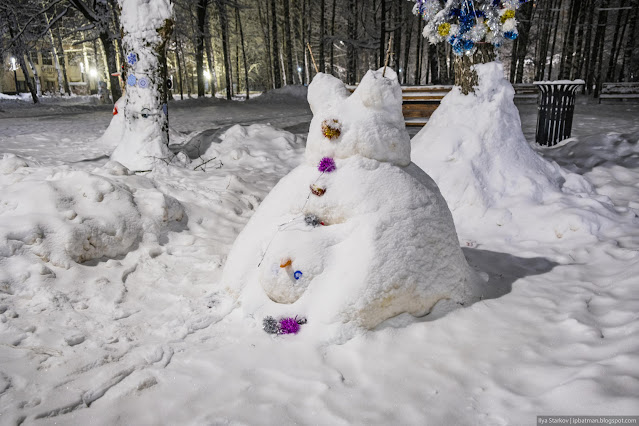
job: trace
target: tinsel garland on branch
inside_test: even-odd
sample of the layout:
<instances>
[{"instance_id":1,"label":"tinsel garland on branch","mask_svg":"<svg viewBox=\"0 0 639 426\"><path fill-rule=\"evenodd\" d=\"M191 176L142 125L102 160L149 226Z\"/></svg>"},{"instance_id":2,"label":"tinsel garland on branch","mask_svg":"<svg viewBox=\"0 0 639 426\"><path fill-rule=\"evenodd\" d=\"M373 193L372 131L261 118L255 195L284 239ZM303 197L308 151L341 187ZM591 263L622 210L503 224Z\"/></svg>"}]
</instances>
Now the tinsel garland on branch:
<instances>
[{"instance_id":1,"label":"tinsel garland on branch","mask_svg":"<svg viewBox=\"0 0 639 426\"><path fill-rule=\"evenodd\" d=\"M517 25L515 14L520 5L529 0L415 0L413 13L422 17L427 22L422 35L433 44L444 42L448 42L456 55L474 55L479 43L489 43L498 48L506 40L513 40L518 36Z\"/></svg>"}]
</instances>

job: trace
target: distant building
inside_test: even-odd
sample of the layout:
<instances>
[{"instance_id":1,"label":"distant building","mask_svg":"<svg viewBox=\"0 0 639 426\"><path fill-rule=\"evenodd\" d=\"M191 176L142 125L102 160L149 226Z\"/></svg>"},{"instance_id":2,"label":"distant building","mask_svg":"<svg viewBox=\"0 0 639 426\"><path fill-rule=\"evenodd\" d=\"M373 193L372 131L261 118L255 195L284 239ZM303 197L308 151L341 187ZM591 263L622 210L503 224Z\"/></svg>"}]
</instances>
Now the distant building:
<instances>
[{"instance_id":1,"label":"distant building","mask_svg":"<svg viewBox=\"0 0 639 426\"><path fill-rule=\"evenodd\" d=\"M104 69L99 72L95 65L93 49L89 48L67 48L64 53L67 79L71 92L77 95L84 95L97 93L99 81L107 81ZM35 88L34 74L29 64L29 60L36 69L37 77L40 82L43 94L59 93L58 72L52 52L47 50L36 51L24 56L28 71L28 76ZM3 70L0 76L0 92L6 94L27 93L28 89L23 72L16 57L8 53L3 59Z\"/></svg>"}]
</instances>

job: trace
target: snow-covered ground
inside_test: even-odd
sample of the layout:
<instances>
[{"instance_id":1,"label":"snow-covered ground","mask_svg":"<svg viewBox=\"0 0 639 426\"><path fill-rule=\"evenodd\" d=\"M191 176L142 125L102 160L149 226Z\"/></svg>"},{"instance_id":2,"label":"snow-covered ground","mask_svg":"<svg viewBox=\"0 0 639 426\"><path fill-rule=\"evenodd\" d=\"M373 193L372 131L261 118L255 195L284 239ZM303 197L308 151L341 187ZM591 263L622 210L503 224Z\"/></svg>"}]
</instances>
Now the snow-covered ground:
<instances>
[{"instance_id":1,"label":"snow-covered ground","mask_svg":"<svg viewBox=\"0 0 639 426\"><path fill-rule=\"evenodd\" d=\"M0 100L0 424L220 424L452 424L507 425L534 424L536 415L563 414L596 415L638 415L639 399L639 231L632 219L639 211L639 104L578 102L572 139L554 148L535 148L545 157L591 181L599 195L610 197L619 220L618 232L608 232L587 244L569 238L505 240L471 217L463 218L462 249L470 265L487 274L494 297L434 320L401 315L340 345L301 333L293 336L272 336L261 331L261 319L245 319L237 310L230 312L219 279L233 241L273 186L303 160L305 141L312 115L304 98L293 92L239 103L213 99L177 101L171 104L171 127L178 143L193 139L206 149L190 168L169 167L132 176L105 157L108 148L93 143L109 125L112 107L95 105L78 98L64 102L53 99L35 107L20 101ZM536 105L528 103L519 105L524 133L530 143L534 139ZM543 215L526 224L532 229L544 227Z\"/></svg>"}]
</instances>

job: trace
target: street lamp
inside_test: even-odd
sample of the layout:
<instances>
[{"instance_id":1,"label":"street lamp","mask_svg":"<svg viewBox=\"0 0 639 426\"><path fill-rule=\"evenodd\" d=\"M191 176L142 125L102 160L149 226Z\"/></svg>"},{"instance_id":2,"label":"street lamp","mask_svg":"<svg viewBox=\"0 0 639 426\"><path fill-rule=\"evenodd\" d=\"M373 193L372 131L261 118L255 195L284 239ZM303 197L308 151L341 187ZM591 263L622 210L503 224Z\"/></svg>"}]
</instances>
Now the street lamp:
<instances>
[{"instance_id":1,"label":"street lamp","mask_svg":"<svg viewBox=\"0 0 639 426\"><path fill-rule=\"evenodd\" d=\"M211 75L209 71L208 70L204 70L204 77L208 80L212 79L211 78Z\"/></svg>"},{"instance_id":2,"label":"street lamp","mask_svg":"<svg viewBox=\"0 0 639 426\"><path fill-rule=\"evenodd\" d=\"M97 70L94 68L92 68L89 72L90 76L95 79L96 77L97 79L98 74Z\"/></svg>"}]
</instances>

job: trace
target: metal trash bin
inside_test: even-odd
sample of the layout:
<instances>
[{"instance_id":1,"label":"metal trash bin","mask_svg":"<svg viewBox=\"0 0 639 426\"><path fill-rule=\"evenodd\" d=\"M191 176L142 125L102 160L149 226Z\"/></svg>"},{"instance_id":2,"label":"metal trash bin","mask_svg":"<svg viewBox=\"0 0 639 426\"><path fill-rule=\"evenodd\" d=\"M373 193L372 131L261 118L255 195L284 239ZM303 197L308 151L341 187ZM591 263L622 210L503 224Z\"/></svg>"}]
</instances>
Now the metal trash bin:
<instances>
[{"instance_id":1,"label":"metal trash bin","mask_svg":"<svg viewBox=\"0 0 639 426\"><path fill-rule=\"evenodd\" d=\"M560 141L570 137L573 119L576 94L576 91L586 83L582 80L577 80L573 81L554 81L534 82L535 85L539 87L540 91L538 103L538 116L536 134L536 142L541 145L551 146L556 144Z\"/></svg>"}]
</instances>

